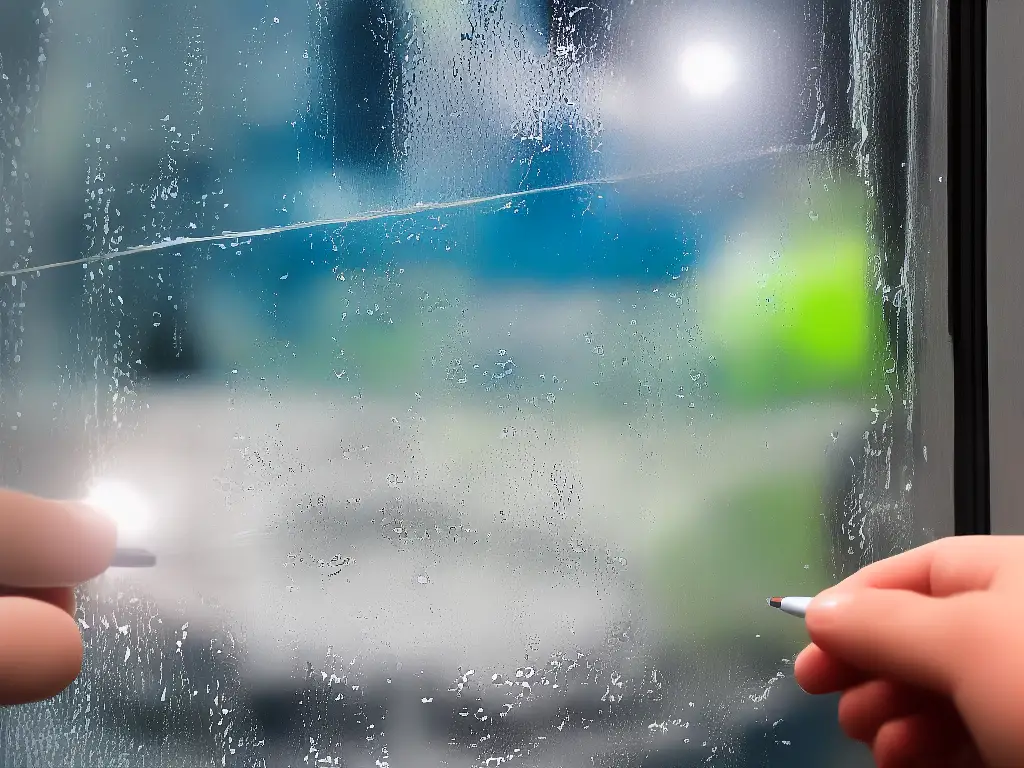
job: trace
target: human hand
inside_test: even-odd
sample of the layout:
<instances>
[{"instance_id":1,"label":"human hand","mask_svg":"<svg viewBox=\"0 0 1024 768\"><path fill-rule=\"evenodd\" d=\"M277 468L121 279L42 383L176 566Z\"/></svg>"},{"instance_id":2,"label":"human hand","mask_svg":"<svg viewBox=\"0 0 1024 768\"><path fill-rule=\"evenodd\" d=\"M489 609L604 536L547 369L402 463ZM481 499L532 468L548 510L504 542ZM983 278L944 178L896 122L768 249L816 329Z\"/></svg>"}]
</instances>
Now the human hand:
<instances>
[{"instance_id":1,"label":"human hand","mask_svg":"<svg viewBox=\"0 0 1024 768\"><path fill-rule=\"evenodd\" d=\"M74 587L102 573L109 565L114 553L117 533L113 522L85 505L45 500L0 488L0 706L32 702L52 697L68 686L80 672L83 654L82 641L74 618L75 604Z\"/></svg>"},{"instance_id":2,"label":"human hand","mask_svg":"<svg viewBox=\"0 0 1024 768\"><path fill-rule=\"evenodd\" d=\"M812 641L796 659L795 678L808 693L819 694L840 691L839 721L847 736L868 743L880 768L902 768L906 766L1019 768L1024 765L1024 537L977 536L943 539L869 566L813 599L805 619Z\"/></svg>"}]
</instances>

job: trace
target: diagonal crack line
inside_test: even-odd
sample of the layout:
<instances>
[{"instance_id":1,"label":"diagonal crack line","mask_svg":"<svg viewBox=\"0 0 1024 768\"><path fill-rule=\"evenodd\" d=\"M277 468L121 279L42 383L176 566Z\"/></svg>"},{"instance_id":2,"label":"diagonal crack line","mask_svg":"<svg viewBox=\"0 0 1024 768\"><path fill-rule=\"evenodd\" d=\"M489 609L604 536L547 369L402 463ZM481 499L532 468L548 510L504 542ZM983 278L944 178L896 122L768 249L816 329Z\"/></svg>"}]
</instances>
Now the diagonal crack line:
<instances>
[{"instance_id":1,"label":"diagonal crack line","mask_svg":"<svg viewBox=\"0 0 1024 768\"><path fill-rule=\"evenodd\" d=\"M422 203L404 208L370 211L343 217L314 220L273 227L195 237L170 238L157 242L75 259L0 271L0 278L41 272L58 268L106 261L192 245L233 241L330 226L339 226L388 218L469 207L489 203L524 199L542 194L672 176L706 167L709 163L703 163L636 174L629 174L572 182L558 185L443 202ZM807 152L814 148L806 145L789 145L736 156L715 164L723 165L751 161L777 155Z\"/></svg>"}]
</instances>

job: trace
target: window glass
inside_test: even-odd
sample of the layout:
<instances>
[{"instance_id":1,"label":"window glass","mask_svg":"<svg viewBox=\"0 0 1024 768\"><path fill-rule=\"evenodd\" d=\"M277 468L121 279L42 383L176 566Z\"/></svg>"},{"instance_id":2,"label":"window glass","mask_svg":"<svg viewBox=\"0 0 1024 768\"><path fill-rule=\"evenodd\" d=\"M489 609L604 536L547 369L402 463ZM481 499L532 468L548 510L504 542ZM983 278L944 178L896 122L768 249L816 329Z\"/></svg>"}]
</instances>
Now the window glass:
<instances>
[{"instance_id":1,"label":"window glass","mask_svg":"<svg viewBox=\"0 0 1024 768\"><path fill-rule=\"evenodd\" d=\"M940 90L941 9L910 3L897 11L870 0L708 1L223 0L45 2L0 6L0 481L42 495L99 499L120 517L122 541L156 551L155 569L112 571L81 591L77 619L87 644L83 677L54 701L0 712L0 764L15 766L519 766L858 765L866 758L834 726L835 704L802 695L790 675L804 627L764 606L770 593L812 594L862 564L942 532L916 512L919 470L929 459L918 396L942 377L917 362L933 323L926 285L946 256L933 242Z\"/></svg>"}]
</instances>

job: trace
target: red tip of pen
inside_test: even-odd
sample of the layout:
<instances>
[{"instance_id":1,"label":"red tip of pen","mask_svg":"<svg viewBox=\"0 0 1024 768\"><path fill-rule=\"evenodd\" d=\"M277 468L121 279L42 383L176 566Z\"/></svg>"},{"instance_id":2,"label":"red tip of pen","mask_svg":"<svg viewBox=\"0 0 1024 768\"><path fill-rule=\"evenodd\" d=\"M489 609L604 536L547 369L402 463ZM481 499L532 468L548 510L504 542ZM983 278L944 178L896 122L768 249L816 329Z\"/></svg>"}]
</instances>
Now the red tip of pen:
<instances>
[{"instance_id":1,"label":"red tip of pen","mask_svg":"<svg viewBox=\"0 0 1024 768\"><path fill-rule=\"evenodd\" d=\"M781 608L781 605L783 598L779 597L772 597L768 600L768 604L772 607L777 608Z\"/></svg>"}]
</instances>

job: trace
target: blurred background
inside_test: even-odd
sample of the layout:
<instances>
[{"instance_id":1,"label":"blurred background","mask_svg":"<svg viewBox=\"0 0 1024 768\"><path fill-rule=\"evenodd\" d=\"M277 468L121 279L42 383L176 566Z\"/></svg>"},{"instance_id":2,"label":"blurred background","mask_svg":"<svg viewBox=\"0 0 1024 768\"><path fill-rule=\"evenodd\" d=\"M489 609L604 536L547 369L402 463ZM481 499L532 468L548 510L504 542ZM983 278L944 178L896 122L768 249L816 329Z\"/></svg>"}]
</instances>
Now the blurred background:
<instances>
[{"instance_id":1,"label":"blurred background","mask_svg":"<svg viewBox=\"0 0 1024 768\"><path fill-rule=\"evenodd\" d=\"M942 4L912 1L895 10L879 0L645 1L280 0L266 3L109 0L54 4L25 1L0 6L0 282L0 481L38 494L91 499L119 517L123 541L151 547L161 559L151 572L112 572L82 592L78 617L88 647L83 679L51 703L0 712L0 764L14 766L857 766L869 757L840 738L833 703L803 697L790 678L804 628L764 607L770 593L811 594L861 565L942 533L943 520L923 520L918 479L929 458L920 411L922 337L928 336L927 275L945 256L929 241L930 139L941 126L931 99L942 81Z\"/></svg>"}]
</instances>

